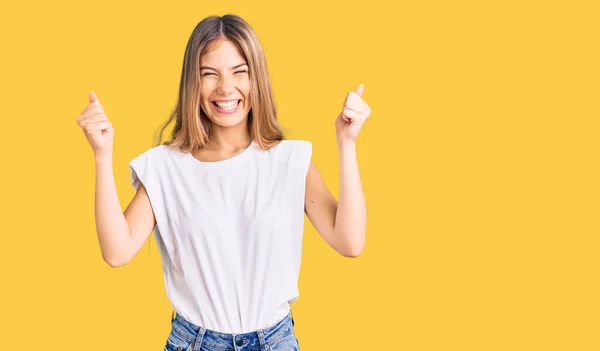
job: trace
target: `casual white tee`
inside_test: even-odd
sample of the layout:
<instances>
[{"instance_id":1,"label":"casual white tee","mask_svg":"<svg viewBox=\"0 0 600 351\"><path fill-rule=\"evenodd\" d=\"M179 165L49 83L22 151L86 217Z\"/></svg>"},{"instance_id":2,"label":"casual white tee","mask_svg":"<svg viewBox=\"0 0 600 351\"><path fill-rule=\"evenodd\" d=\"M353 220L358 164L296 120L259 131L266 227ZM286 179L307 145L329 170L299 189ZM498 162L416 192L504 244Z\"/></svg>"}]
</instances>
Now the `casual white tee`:
<instances>
[{"instance_id":1,"label":"casual white tee","mask_svg":"<svg viewBox=\"0 0 600 351\"><path fill-rule=\"evenodd\" d=\"M176 312L193 324L224 333L246 333L271 326L289 313L291 303L299 298L298 284L301 256L304 220L304 207L306 176L312 153L311 143L303 140L284 140L267 151L260 149L254 141L242 152L226 160L214 162L199 161L189 153L164 145L153 147L130 161L130 180L136 191L141 181L146 188L157 222L154 232L161 256L167 296Z\"/></svg>"}]
</instances>

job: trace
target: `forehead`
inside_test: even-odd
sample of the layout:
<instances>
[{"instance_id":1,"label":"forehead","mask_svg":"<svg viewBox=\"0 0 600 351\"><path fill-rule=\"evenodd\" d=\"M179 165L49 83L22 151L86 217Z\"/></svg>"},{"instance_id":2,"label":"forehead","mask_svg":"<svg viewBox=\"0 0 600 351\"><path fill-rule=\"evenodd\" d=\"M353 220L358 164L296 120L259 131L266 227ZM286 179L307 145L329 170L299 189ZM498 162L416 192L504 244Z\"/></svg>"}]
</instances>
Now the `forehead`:
<instances>
[{"instance_id":1,"label":"forehead","mask_svg":"<svg viewBox=\"0 0 600 351\"><path fill-rule=\"evenodd\" d=\"M239 52L237 47L234 43L227 39L219 39L207 45L207 51L200 59L202 65L206 65L217 68L220 67L231 67L233 65L241 63L245 61L243 56Z\"/></svg>"}]
</instances>

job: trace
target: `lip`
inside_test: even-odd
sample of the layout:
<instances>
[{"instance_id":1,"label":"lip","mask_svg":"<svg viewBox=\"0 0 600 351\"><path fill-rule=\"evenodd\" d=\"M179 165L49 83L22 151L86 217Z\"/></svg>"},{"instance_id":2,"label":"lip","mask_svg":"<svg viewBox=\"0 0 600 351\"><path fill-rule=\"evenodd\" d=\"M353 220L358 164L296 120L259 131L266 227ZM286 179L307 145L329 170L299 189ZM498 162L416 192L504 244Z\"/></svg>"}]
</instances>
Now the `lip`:
<instances>
[{"instance_id":1,"label":"lip","mask_svg":"<svg viewBox=\"0 0 600 351\"><path fill-rule=\"evenodd\" d=\"M243 99L241 99L237 98L239 99L235 99L221 100L213 100L210 102L225 102L238 101Z\"/></svg>"},{"instance_id":2,"label":"lip","mask_svg":"<svg viewBox=\"0 0 600 351\"><path fill-rule=\"evenodd\" d=\"M231 114L236 112L239 110L243 100L239 99L234 99L232 100L215 100L210 102L211 107L217 112L221 114ZM235 109L231 110L225 110L218 107L217 106L214 102L216 102L216 101L220 102L239 101Z\"/></svg>"}]
</instances>

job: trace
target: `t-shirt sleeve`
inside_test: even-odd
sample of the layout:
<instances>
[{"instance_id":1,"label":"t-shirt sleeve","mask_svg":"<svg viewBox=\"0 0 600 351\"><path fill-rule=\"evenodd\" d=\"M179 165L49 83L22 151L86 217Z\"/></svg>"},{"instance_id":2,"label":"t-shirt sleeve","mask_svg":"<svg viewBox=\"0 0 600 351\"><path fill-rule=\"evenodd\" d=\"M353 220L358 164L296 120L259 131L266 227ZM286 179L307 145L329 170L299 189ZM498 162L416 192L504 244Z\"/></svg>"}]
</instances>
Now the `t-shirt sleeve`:
<instances>
[{"instance_id":1,"label":"t-shirt sleeve","mask_svg":"<svg viewBox=\"0 0 600 351\"><path fill-rule=\"evenodd\" d=\"M135 190L138 191L140 184L143 184L146 189L147 194L154 213L157 225L160 226L165 220L165 209L163 193L158 172L160 161L157 157L161 156L157 149L150 149L145 152L132 159L129 163L129 170L130 182Z\"/></svg>"},{"instance_id":2,"label":"t-shirt sleeve","mask_svg":"<svg viewBox=\"0 0 600 351\"><path fill-rule=\"evenodd\" d=\"M312 143L308 141L302 141L300 145L300 154L299 165L301 168L304 176L306 176L308 172L309 167L312 157Z\"/></svg>"},{"instance_id":3,"label":"t-shirt sleeve","mask_svg":"<svg viewBox=\"0 0 600 351\"><path fill-rule=\"evenodd\" d=\"M148 150L134 158L129 163L129 169L130 183L137 192L141 183L143 184L149 197L154 209L161 204L163 200L160 180L161 176L159 172L162 161L163 154L159 148L154 148Z\"/></svg>"},{"instance_id":4,"label":"t-shirt sleeve","mask_svg":"<svg viewBox=\"0 0 600 351\"><path fill-rule=\"evenodd\" d=\"M150 170L149 169L150 167L148 157L148 150L133 159L129 163L129 169L130 181L134 189L137 191L141 182L144 186L148 189L148 179Z\"/></svg>"},{"instance_id":5,"label":"t-shirt sleeve","mask_svg":"<svg viewBox=\"0 0 600 351\"><path fill-rule=\"evenodd\" d=\"M293 153L293 161L292 163L294 168L293 185L291 191L293 195L292 198L297 199L294 202L295 210L300 213L304 212L306 189L306 179L312 156L312 145L309 141L299 140L294 142ZM303 222L303 217L297 219Z\"/></svg>"}]
</instances>

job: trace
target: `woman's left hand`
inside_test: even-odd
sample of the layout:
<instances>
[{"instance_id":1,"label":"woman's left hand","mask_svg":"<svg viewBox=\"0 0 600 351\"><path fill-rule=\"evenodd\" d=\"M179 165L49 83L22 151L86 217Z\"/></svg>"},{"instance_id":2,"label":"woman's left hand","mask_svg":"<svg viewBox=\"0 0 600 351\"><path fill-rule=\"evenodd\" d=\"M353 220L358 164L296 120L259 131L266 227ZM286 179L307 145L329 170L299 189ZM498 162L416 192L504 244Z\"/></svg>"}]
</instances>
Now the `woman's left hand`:
<instances>
[{"instance_id":1,"label":"woman's left hand","mask_svg":"<svg viewBox=\"0 0 600 351\"><path fill-rule=\"evenodd\" d=\"M336 120L336 131L338 143L350 142L354 142L356 139L360 130L371 113L371 109L368 105L362 98L364 87L362 84L353 92L349 92L345 99L342 111L338 116Z\"/></svg>"}]
</instances>

